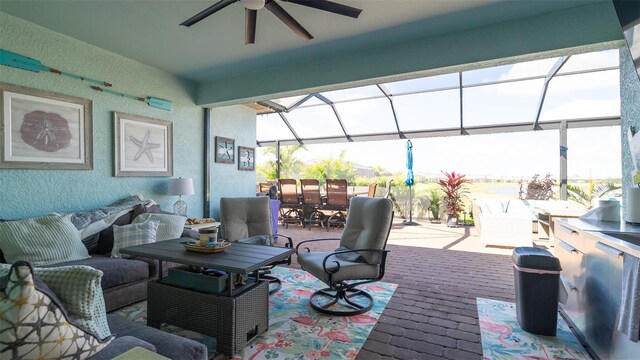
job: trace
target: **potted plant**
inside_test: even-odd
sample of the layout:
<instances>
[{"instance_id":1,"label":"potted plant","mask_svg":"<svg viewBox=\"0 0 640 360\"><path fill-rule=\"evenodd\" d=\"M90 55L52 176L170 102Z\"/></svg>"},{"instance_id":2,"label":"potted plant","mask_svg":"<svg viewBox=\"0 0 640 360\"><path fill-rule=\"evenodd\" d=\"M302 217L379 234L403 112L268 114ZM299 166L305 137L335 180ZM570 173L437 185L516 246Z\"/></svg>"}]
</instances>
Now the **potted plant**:
<instances>
[{"instance_id":1,"label":"potted plant","mask_svg":"<svg viewBox=\"0 0 640 360\"><path fill-rule=\"evenodd\" d=\"M462 201L468 192L465 185L470 181L464 177L465 175L453 172L450 173L444 172L445 178L438 181L444 195L442 202L445 208L445 212L447 215L447 225L450 226L457 224L459 212L464 210L463 203Z\"/></svg>"}]
</instances>

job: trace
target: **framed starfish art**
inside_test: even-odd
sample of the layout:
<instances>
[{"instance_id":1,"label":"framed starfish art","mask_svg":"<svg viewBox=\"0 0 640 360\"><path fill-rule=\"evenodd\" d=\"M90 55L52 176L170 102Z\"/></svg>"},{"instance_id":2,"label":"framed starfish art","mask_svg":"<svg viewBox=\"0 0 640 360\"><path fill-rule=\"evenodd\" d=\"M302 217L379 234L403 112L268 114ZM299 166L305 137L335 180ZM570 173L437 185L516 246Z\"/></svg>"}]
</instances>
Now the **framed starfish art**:
<instances>
[{"instance_id":1,"label":"framed starfish art","mask_svg":"<svg viewBox=\"0 0 640 360\"><path fill-rule=\"evenodd\" d=\"M235 164L235 140L233 139L217 136L215 138L215 162L220 163Z\"/></svg>"},{"instance_id":2,"label":"framed starfish art","mask_svg":"<svg viewBox=\"0 0 640 360\"><path fill-rule=\"evenodd\" d=\"M172 140L173 127L170 121L149 118L141 116L114 112L115 140L115 176L173 176L172 151Z\"/></svg>"},{"instance_id":3,"label":"framed starfish art","mask_svg":"<svg viewBox=\"0 0 640 360\"><path fill-rule=\"evenodd\" d=\"M89 170L93 169L92 154L92 104L91 100L8 84L0 83L0 141L0 168L43 169L64 169Z\"/></svg>"}]
</instances>

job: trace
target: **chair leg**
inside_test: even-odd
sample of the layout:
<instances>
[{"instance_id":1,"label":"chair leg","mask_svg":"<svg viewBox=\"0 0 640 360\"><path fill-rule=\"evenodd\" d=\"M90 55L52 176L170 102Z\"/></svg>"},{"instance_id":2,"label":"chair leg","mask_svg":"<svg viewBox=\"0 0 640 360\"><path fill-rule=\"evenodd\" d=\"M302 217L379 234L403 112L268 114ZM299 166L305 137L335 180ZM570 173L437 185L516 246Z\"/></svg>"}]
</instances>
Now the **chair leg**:
<instances>
[{"instance_id":1,"label":"chair leg","mask_svg":"<svg viewBox=\"0 0 640 360\"><path fill-rule=\"evenodd\" d=\"M271 275L264 275L260 277L260 278L264 280L267 280L269 284L269 295L271 295L279 291L282 287L282 285L281 280Z\"/></svg>"},{"instance_id":2,"label":"chair leg","mask_svg":"<svg viewBox=\"0 0 640 360\"><path fill-rule=\"evenodd\" d=\"M371 295L363 290L355 289L348 289L340 288L336 290L328 288L317 291L311 295L310 302L311 307L320 312L325 314L339 316L350 316L364 313L370 310L373 305L373 299ZM340 304L353 309L354 310L333 310L328 308L337 303ZM319 303L317 300L323 297L329 300L328 302ZM358 298L362 299L361 303L355 302Z\"/></svg>"}]
</instances>

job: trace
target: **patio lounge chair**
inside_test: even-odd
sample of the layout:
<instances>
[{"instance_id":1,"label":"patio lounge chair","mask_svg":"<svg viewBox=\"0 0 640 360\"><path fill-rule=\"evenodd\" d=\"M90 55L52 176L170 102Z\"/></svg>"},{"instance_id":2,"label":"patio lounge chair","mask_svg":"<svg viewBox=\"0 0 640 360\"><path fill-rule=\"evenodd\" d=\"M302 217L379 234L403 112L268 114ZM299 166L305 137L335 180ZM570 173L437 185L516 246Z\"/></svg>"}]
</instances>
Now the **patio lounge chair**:
<instances>
[{"instance_id":1,"label":"patio lounge chair","mask_svg":"<svg viewBox=\"0 0 640 360\"><path fill-rule=\"evenodd\" d=\"M221 234L221 238L231 241L236 241L261 245L274 246L274 238L271 220L270 207L270 198L263 196L259 197L235 198L221 198L220 203L220 212ZM281 281L277 278L268 275L270 269L278 265L291 265L291 256L287 259L282 261L272 263L261 269L261 278L268 280L270 283L270 294L277 292L281 287ZM293 243L292 238L282 235L275 235L284 237L288 239L284 247L293 248Z\"/></svg>"},{"instance_id":2,"label":"patio lounge chair","mask_svg":"<svg viewBox=\"0 0 640 360\"><path fill-rule=\"evenodd\" d=\"M369 185L368 192L368 197L375 197L377 188L377 183L372 183Z\"/></svg>"},{"instance_id":3,"label":"patio lounge chair","mask_svg":"<svg viewBox=\"0 0 640 360\"><path fill-rule=\"evenodd\" d=\"M330 287L315 292L311 295L310 304L313 308L320 312L332 315L352 315L361 314L370 310L373 305L373 297L368 293L355 287L360 285L380 280L384 277L386 258L389 251L385 249L393 218L393 205L391 200L383 198L353 197L350 203L349 213L345 228L340 239L340 245L335 252L311 252L308 247L301 251L301 245L320 241L335 240L339 239L320 239L301 241L296 248L297 260L302 268L324 282ZM347 310L333 308L335 303Z\"/></svg>"}]
</instances>

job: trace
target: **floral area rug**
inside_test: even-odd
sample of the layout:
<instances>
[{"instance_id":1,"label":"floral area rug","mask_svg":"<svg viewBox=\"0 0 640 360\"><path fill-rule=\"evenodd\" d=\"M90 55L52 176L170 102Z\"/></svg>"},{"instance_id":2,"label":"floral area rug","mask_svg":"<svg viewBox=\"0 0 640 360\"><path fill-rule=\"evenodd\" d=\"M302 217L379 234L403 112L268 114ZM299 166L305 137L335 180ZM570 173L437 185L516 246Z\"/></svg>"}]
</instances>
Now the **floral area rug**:
<instances>
[{"instance_id":1,"label":"floral area rug","mask_svg":"<svg viewBox=\"0 0 640 360\"><path fill-rule=\"evenodd\" d=\"M535 335L522 330L518 324L515 304L513 303L481 298L477 298L477 303L484 359L525 359L529 360L556 359L592 359L574 335L562 317L558 315L558 325L556 337Z\"/></svg>"},{"instance_id":2,"label":"floral area rug","mask_svg":"<svg viewBox=\"0 0 640 360\"><path fill-rule=\"evenodd\" d=\"M280 360L299 359L354 359L360 350L398 285L381 282L366 284L359 287L373 295L375 302L372 310L364 314L347 317L331 316L318 313L309 306L309 297L314 291L327 286L305 271L276 266L271 273L282 280L282 289L269 297L269 329L255 339L238 354L234 355L231 359L276 359ZM228 359L224 355L216 354L216 343L214 338L166 324L161 329L203 343L208 346L210 358L217 360ZM146 300L116 311L118 315L133 321L146 322Z\"/></svg>"}]
</instances>

